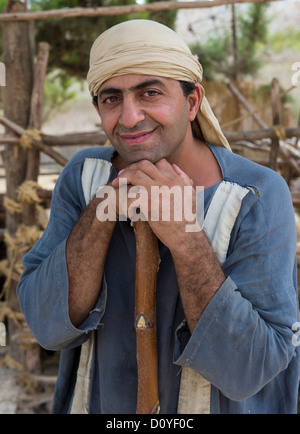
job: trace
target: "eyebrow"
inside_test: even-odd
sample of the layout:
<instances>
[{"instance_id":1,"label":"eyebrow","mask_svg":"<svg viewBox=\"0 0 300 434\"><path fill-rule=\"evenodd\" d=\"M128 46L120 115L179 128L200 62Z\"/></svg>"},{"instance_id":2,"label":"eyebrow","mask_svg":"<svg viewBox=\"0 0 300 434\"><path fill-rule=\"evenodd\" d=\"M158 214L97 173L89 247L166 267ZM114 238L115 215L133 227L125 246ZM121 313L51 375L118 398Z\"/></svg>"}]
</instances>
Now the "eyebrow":
<instances>
[{"instance_id":1,"label":"eyebrow","mask_svg":"<svg viewBox=\"0 0 300 434\"><path fill-rule=\"evenodd\" d=\"M135 91L143 89L143 88L155 85L158 85L164 88L166 88L165 84L160 80L158 79L151 79L142 82L128 89L130 91ZM110 87L104 89L100 91L98 96L101 98L107 95L111 94L122 93L124 89L114 87Z\"/></svg>"}]
</instances>

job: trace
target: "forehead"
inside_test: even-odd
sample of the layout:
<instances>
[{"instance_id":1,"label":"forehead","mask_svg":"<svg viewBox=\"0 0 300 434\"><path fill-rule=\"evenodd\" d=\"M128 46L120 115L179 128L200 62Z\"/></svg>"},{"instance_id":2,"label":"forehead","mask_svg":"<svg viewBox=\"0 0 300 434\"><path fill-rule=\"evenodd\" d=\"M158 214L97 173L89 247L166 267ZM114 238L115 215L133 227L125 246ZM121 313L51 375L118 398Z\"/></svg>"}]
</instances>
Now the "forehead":
<instances>
[{"instance_id":1,"label":"forehead","mask_svg":"<svg viewBox=\"0 0 300 434\"><path fill-rule=\"evenodd\" d=\"M151 75L129 74L113 77L105 81L99 88L99 94L108 90L113 89L122 91L138 90L144 87L151 86L156 86L167 89L171 89L179 85L178 81L173 79L156 76Z\"/></svg>"}]
</instances>

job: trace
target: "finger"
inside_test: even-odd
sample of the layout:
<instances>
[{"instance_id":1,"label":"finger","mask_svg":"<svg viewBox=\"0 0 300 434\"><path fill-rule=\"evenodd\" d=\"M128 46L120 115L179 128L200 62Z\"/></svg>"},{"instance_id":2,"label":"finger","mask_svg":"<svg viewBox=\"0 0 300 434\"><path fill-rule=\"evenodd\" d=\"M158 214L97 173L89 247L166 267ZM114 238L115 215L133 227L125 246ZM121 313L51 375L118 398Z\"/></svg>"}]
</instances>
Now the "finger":
<instances>
[{"instance_id":1,"label":"finger","mask_svg":"<svg viewBox=\"0 0 300 434\"><path fill-rule=\"evenodd\" d=\"M153 185L153 181L151 177L141 170L138 169L134 170L125 168L127 169L123 170L121 174L119 174L117 178L116 178L112 181L112 185L116 188L127 184L128 185L138 185L149 186Z\"/></svg>"},{"instance_id":2,"label":"finger","mask_svg":"<svg viewBox=\"0 0 300 434\"><path fill-rule=\"evenodd\" d=\"M118 186L121 178L127 178L127 184L137 185L138 182L142 182L144 186L144 182L152 184L151 180L159 183L159 181L162 182L163 180L162 174L160 172L153 163L148 160L142 160L140 161L129 165L124 169L123 169L118 173L118 177L112 183L114 187Z\"/></svg>"},{"instance_id":3,"label":"finger","mask_svg":"<svg viewBox=\"0 0 300 434\"><path fill-rule=\"evenodd\" d=\"M175 164L172 164L172 166L176 174L180 176L187 184L192 185L193 185L193 180L181 169Z\"/></svg>"},{"instance_id":4,"label":"finger","mask_svg":"<svg viewBox=\"0 0 300 434\"><path fill-rule=\"evenodd\" d=\"M182 175L184 173L176 164L172 164L172 166L174 170L178 175Z\"/></svg>"},{"instance_id":5,"label":"finger","mask_svg":"<svg viewBox=\"0 0 300 434\"><path fill-rule=\"evenodd\" d=\"M175 182L176 178L174 178L174 173L175 175L180 177L181 181L186 185L193 185L193 182L186 173L175 164L173 164L169 163L167 159L163 158L156 163L156 166L162 174L170 180L174 182Z\"/></svg>"},{"instance_id":6,"label":"finger","mask_svg":"<svg viewBox=\"0 0 300 434\"><path fill-rule=\"evenodd\" d=\"M149 176L150 178L154 178L156 177L158 172L156 167L153 163L148 160L142 160L135 163L133 163L127 166L124 170L118 173L122 173L123 174L125 170L135 171L139 170L143 172Z\"/></svg>"},{"instance_id":7,"label":"finger","mask_svg":"<svg viewBox=\"0 0 300 434\"><path fill-rule=\"evenodd\" d=\"M160 174L171 180L174 178L174 170L172 167L172 166L169 161L165 158L163 158L155 163L155 165Z\"/></svg>"}]
</instances>

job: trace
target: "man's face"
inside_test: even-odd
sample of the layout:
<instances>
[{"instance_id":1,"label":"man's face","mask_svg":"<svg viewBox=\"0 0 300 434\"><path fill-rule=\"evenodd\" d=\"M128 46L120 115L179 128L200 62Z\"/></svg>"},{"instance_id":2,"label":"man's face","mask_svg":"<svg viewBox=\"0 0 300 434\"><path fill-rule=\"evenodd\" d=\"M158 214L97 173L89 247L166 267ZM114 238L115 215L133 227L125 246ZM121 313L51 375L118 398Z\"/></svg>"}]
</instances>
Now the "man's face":
<instances>
[{"instance_id":1,"label":"man's face","mask_svg":"<svg viewBox=\"0 0 300 434\"><path fill-rule=\"evenodd\" d=\"M180 83L176 80L152 76L130 74L111 78L101 85L98 94L98 111L102 121L102 126L112 145L128 164L146 159L154 163L164 157L171 161L177 153L183 150L190 134L190 122L194 117L191 113L189 99L184 97Z\"/></svg>"}]
</instances>

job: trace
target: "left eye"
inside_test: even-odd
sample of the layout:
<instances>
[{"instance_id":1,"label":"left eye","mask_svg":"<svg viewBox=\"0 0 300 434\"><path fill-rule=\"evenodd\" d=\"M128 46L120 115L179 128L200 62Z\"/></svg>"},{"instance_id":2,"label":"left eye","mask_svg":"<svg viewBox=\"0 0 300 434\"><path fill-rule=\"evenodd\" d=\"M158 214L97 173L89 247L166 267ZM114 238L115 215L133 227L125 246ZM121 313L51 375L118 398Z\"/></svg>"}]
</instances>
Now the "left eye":
<instances>
[{"instance_id":1,"label":"left eye","mask_svg":"<svg viewBox=\"0 0 300 434\"><path fill-rule=\"evenodd\" d=\"M117 96L109 96L111 97L107 97L104 101L104 103L113 103L117 101L118 100Z\"/></svg>"},{"instance_id":2,"label":"left eye","mask_svg":"<svg viewBox=\"0 0 300 434\"><path fill-rule=\"evenodd\" d=\"M150 97L155 96L159 94L159 92L154 90L149 90L145 92L145 95Z\"/></svg>"}]
</instances>

